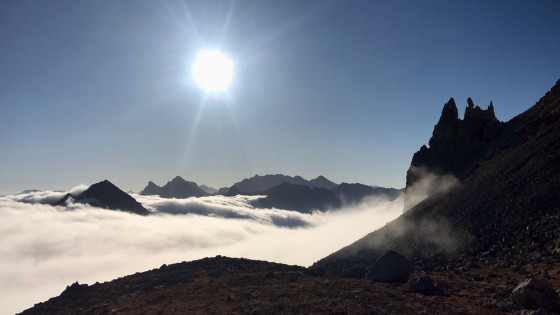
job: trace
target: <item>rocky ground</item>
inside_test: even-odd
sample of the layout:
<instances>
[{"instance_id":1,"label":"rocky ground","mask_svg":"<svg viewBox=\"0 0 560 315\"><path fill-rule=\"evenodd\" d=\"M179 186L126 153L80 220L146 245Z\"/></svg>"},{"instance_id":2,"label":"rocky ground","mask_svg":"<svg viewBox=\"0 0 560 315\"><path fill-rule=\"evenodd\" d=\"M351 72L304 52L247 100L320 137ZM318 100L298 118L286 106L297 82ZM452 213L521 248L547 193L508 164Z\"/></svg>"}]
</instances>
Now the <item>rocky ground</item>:
<instances>
[{"instance_id":1,"label":"rocky ground","mask_svg":"<svg viewBox=\"0 0 560 315\"><path fill-rule=\"evenodd\" d=\"M330 273L322 274L316 270L305 269L301 267L243 259L218 257L174 264L150 271L127 276L110 282L90 285L72 284L60 295L23 312L22 314L173 314L218 313L253 314L274 313L333 313L426 314L493 314L499 312L518 314L531 312L512 302L512 292L518 284L529 278L543 278L556 289L560 288L560 264L531 264L506 268L486 260L447 261L453 268L441 267L434 271L426 271L422 265L414 264L414 271L410 276L412 284L372 282L366 279L353 279ZM422 286L422 281L413 281L423 277L445 289L435 291L430 285Z\"/></svg>"}]
</instances>

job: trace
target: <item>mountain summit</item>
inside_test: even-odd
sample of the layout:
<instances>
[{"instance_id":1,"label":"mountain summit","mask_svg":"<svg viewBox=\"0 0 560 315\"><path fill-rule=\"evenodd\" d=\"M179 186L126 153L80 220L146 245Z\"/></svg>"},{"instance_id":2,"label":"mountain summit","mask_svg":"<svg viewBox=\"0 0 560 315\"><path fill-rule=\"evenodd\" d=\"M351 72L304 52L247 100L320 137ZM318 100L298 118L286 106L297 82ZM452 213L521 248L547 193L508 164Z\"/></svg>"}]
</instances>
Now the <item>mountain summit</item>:
<instances>
[{"instance_id":1,"label":"mountain summit","mask_svg":"<svg viewBox=\"0 0 560 315\"><path fill-rule=\"evenodd\" d=\"M160 197L167 198L180 198L199 197L208 196L209 194L203 190L194 182L190 182L185 180L180 176L176 176L173 180L169 182L161 188Z\"/></svg>"},{"instance_id":2,"label":"mountain summit","mask_svg":"<svg viewBox=\"0 0 560 315\"><path fill-rule=\"evenodd\" d=\"M159 195L161 192L162 188L151 181L150 180L148 184L140 193L140 195Z\"/></svg>"},{"instance_id":3,"label":"mountain summit","mask_svg":"<svg viewBox=\"0 0 560 315\"><path fill-rule=\"evenodd\" d=\"M463 179L485 159L492 155L497 144L498 136L504 129L504 124L496 119L492 101L486 110L474 105L472 99L468 98L463 121L458 118L458 112L455 101L452 97L444 106L439 121L435 126L432 136L429 141L429 148L424 145L414 154L410 167L407 172L405 194L405 208L409 208L415 204L410 198L406 198L406 193L415 184L423 179L427 175L434 176L448 174Z\"/></svg>"},{"instance_id":4,"label":"mountain summit","mask_svg":"<svg viewBox=\"0 0 560 315\"><path fill-rule=\"evenodd\" d=\"M148 215L149 211L145 209L142 205L129 195L107 180L104 180L100 182L92 185L87 189L81 193L75 196L68 194L56 203L56 205L61 205L66 203L71 197L75 202L84 203L97 207L105 208L113 210L119 210L127 212L130 212L142 215Z\"/></svg>"}]
</instances>

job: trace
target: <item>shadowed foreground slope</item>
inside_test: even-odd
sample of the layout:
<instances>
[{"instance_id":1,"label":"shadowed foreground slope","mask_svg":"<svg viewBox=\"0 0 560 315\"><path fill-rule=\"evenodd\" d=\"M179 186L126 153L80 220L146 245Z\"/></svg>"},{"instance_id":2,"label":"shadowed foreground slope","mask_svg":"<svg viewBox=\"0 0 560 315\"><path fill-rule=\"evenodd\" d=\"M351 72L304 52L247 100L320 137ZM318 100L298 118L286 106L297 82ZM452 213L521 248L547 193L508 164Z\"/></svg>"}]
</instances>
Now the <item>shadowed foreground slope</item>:
<instances>
[{"instance_id":1,"label":"shadowed foreground slope","mask_svg":"<svg viewBox=\"0 0 560 315\"><path fill-rule=\"evenodd\" d=\"M452 288L451 294L426 296L417 293L399 284L372 283L364 279L350 279L331 274L314 275L306 268L253 260L218 257L163 266L157 269L120 278L109 282L89 285L75 283L67 287L61 295L20 313L24 315L35 314L183 314L203 313L222 314L226 313L247 314L299 313L308 314L345 313L356 314L373 313L388 314L416 314L421 311L430 314L494 314L498 311L519 311L519 307L508 302L513 283L520 283L526 277L507 269L485 267L457 274L452 271L430 274L434 280L447 282ZM560 267L549 271L551 281L556 287L560 282ZM537 266L526 273L542 274L544 268Z\"/></svg>"}]
</instances>

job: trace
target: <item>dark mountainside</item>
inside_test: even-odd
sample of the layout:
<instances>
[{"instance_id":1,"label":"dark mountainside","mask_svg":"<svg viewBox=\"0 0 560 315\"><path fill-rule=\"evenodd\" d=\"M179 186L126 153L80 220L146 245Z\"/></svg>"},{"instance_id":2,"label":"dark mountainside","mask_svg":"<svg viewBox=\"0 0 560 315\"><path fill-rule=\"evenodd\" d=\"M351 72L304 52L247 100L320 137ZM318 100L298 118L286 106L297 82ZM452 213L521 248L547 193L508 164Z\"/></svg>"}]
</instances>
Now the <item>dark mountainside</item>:
<instances>
[{"instance_id":1,"label":"dark mountainside","mask_svg":"<svg viewBox=\"0 0 560 315\"><path fill-rule=\"evenodd\" d=\"M142 205L129 195L107 180L91 185L88 189L75 196L69 194L65 195L62 199L55 203L55 205L64 205L69 198L73 198L74 202L85 203L93 206L115 210L119 210L127 212L130 212L142 215L148 215L149 211L145 209Z\"/></svg>"},{"instance_id":2,"label":"dark mountainside","mask_svg":"<svg viewBox=\"0 0 560 315\"><path fill-rule=\"evenodd\" d=\"M440 267L455 268L469 262L493 260L503 267L516 267L537 262L550 264L560 262L560 244L558 225L560 212L560 80L556 85L530 109L502 125L490 128L494 138L486 138L481 130L495 119L482 119L479 126L469 127L473 135L457 132L453 138L456 125L445 121L455 121L454 104L447 103L430 142L443 155L435 160L445 164L439 167L428 159L419 158L433 154L424 147L413 157L413 164L429 167L438 170L452 170L458 177L465 177L459 184L445 193L435 195L423 201L391 223L316 263L315 267L338 271L363 268L368 266L384 252L391 249L419 262L422 268ZM473 158L475 162L468 161L468 167L453 164L454 155L463 150L448 143L462 143L463 139L478 139L466 146L472 145L474 154L464 153Z\"/></svg>"},{"instance_id":3,"label":"dark mountainside","mask_svg":"<svg viewBox=\"0 0 560 315\"><path fill-rule=\"evenodd\" d=\"M389 224L323 259L307 269L272 263L219 257L172 265L91 286L74 283L58 296L27 310L23 314L118 314L225 313L288 313L473 314L494 314L500 312L515 314L543 314L560 311L560 300L556 291L560 288L560 147L560 80L555 87L530 109L499 127L494 137L479 147L480 152L486 152L465 176L455 173L461 180L455 187L426 199Z\"/></svg>"},{"instance_id":4,"label":"dark mountainside","mask_svg":"<svg viewBox=\"0 0 560 315\"><path fill-rule=\"evenodd\" d=\"M292 177L285 175L278 174L274 175L266 175L262 176L256 175L248 179L245 179L231 186L236 188L244 194L260 194L275 186L277 186L286 182L291 184L304 185L312 187L325 188L329 189L337 185L324 177L320 176L315 179L308 181L299 176Z\"/></svg>"},{"instance_id":5,"label":"dark mountainside","mask_svg":"<svg viewBox=\"0 0 560 315\"><path fill-rule=\"evenodd\" d=\"M151 181L149 181L149 182L145 188L140 192L140 195L159 195L161 192L162 188Z\"/></svg>"},{"instance_id":6,"label":"dark mountainside","mask_svg":"<svg viewBox=\"0 0 560 315\"><path fill-rule=\"evenodd\" d=\"M369 186L357 183L343 183L331 189L338 197L343 203L347 204L347 203L351 204L358 203L362 201L367 197L380 197L389 200L394 200L402 194L402 190L392 188L374 187Z\"/></svg>"},{"instance_id":7,"label":"dark mountainside","mask_svg":"<svg viewBox=\"0 0 560 315\"><path fill-rule=\"evenodd\" d=\"M267 208L277 208L297 211L304 213L310 213L315 210L321 211L336 210L344 206L358 203L362 201L367 197L371 197L380 198L386 200L393 200L397 198L402 194L402 190L390 188L374 187L361 184L348 184L344 183L336 186L332 189L319 188L306 185L291 184L286 182L273 187L262 193L267 196L258 200L260 205ZM231 195L242 194L235 185L226 195Z\"/></svg>"},{"instance_id":8,"label":"dark mountainside","mask_svg":"<svg viewBox=\"0 0 560 315\"><path fill-rule=\"evenodd\" d=\"M229 197L238 195L242 195L244 194L237 186L233 186L227 190L224 194L224 196L229 196Z\"/></svg>"},{"instance_id":9,"label":"dark mountainside","mask_svg":"<svg viewBox=\"0 0 560 315\"><path fill-rule=\"evenodd\" d=\"M273 187L267 190L265 193L267 197L259 199L260 204L265 207L270 208L274 207L282 209L293 210L305 213L309 213L314 209L326 211L331 208L339 208L341 205L340 201L335 193L327 189L312 187L305 185L298 185L285 182L285 183Z\"/></svg>"},{"instance_id":10,"label":"dark mountainside","mask_svg":"<svg viewBox=\"0 0 560 315\"><path fill-rule=\"evenodd\" d=\"M179 198L200 197L206 196L210 195L203 190L195 183L186 181L182 178L180 176L176 176L173 180L169 182L161 188L160 197L167 198Z\"/></svg>"}]
</instances>

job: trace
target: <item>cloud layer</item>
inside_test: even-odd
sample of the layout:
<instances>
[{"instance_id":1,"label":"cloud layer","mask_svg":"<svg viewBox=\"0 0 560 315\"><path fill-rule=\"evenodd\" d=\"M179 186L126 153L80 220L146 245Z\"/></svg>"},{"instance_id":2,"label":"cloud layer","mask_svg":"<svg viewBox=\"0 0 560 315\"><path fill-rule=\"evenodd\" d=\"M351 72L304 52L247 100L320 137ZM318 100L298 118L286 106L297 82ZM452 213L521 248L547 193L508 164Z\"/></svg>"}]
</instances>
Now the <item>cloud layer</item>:
<instances>
[{"instance_id":1,"label":"cloud layer","mask_svg":"<svg viewBox=\"0 0 560 315\"><path fill-rule=\"evenodd\" d=\"M159 197L134 195L136 199L155 214L146 217L117 211L105 210L81 204L72 204L68 208L54 207L36 202L49 202L63 196L66 192L32 192L13 196L0 197L0 238L3 242L0 252L0 283L4 284L0 289L0 303L7 315L18 312L59 294L72 282L89 283L108 281L131 273L157 268L161 265L219 255L265 260L306 266L374 230L402 213L402 200L389 203L378 200L370 200L359 205L334 212L306 214L278 209L259 209L254 207L256 196L214 197L179 199L164 199ZM74 193L86 187L73 188Z\"/></svg>"}]
</instances>

